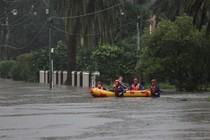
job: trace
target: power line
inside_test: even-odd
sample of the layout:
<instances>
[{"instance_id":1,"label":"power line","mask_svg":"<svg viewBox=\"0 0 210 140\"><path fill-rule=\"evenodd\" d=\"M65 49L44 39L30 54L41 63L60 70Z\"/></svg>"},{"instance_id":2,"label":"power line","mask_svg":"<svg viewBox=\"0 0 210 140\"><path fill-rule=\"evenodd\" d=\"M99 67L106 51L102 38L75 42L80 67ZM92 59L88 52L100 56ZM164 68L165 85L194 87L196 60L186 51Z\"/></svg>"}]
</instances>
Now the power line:
<instances>
[{"instance_id":1,"label":"power line","mask_svg":"<svg viewBox=\"0 0 210 140\"><path fill-rule=\"evenodd\" d=\"M76 34L68 32L66 32L66 31L59 28L55 26L51 25L51 27L59 31L70 35L83 36L91 36L103 34L110 31L111 30L105 31L103 33L91 34ZM139 19L136 19L132 21L123 26L118 29L115 29L115 31L120 30L125 27L137 21ZM112 32L114 32L113 30Z\"/></svg>"},{"instance_id":2,"label":"power line","mask_svg":"<svg viewBox=\"0 0 210 140\"><path fill-rule=\"evenodd\" d=\"M0 46L5 47L17 50L25 49L25 48L29 47L30 44L39 36L42 31L42 30L46 25L46 24L42 26L39 31L33 39L26 45L24 47L20 47L20 48L9 45L2 45Z\"/></svg>"},{"instance_id":3,"label":"power line","mask_svg":"<svg viewBox=\"0 0 210 140\"><path fill-rule=\"evenodd\" d=\"M20 25L29 19L29 17L27 17L27 18L22 21L22 22L16 24L12 24L6 25L8 24L3 24L0 22L1 25L4 26L15 26Z\"/></svg>"},{"instance_id":4,"label":"power line","mask_svg":"<svg viewBox=\"0 0 210 140\"><path fill-rule=\"evenodd\" d=\"M21 24L23 23L30 17L27 17L27 19L23 19L25 20L19 23L17 23L17 22L26 16L29 15L30 12L32 12L32 9L29 9L28 11L24 13L24 15L19 18L14 22L13 23L8 25L6 24L4 24L0 22L1 25L4 26L16 26ZM37 5L39 3L37 2L35 3L31 4L33 5ZM37 9L38 10L40 7ZM16 23L16 24L15 25L15 23Z\"/></svg>"},{"instance_id":5,"label":"power line","mask_svg":"<svg viewBox=\"0 0 210 140\"><path fill-rule=\"evenodd\" d=\"M20 6L20 2L19 4L15 6L15 8L14 7L9 9L5 9L8 11L4 11L4 13L0 15L0 20L6 17L11 11L13 9L17 9L18 6Z\"/></svg>"},{"instance_id":6,"label":"power line","mask_svg":"<svg viewBox=\"0 0 210 140\"><path fill-rule=\"evenodd\" d=\"M83 17L96 14L102 12L106 11L113 8L117 7L123 4L124 2L117 4L113 6L109 7L105 9L94 12L81 15L75 16L70 16L62 17L58 17L52 16L53 19L66 19L66 18L70 19Z\"/></svg>"},{"instance_id":7,"label":"power line","mask_svg":"<svg viewBox=\"0 0 210 140\"><path fill-rule=\"evenodd\" d=\"M49 6L49 4L44 0L42 0L45 4L48 8Z\"/></svg>"}]
</instances>

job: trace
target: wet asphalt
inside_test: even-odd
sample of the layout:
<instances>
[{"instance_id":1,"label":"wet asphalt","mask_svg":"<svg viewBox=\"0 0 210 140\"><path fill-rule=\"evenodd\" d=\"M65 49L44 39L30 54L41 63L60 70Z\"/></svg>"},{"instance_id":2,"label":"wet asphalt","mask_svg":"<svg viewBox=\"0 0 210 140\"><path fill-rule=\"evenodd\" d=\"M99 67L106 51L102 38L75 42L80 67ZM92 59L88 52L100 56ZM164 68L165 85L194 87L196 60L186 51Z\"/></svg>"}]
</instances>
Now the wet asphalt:
<instances>
[{"instance_id":1,"label":"wet asphalt","mask_svg":"<svg viewBox=\"0 0 210 140\"><path fill-rule=\"evenodd\" d=\"M89 89L85 88L79 88L67 86L56 86L53 90L49 90L48 85L35 83L16 82L9 80L0 79L0 140L210 140L210 102L207 101L207 97L210 97L210 93L186 93L170 92L164 91L160 98L143 97L125 98L109 97L111 98L93 98L89 93Z\"/></svg>"}]
</instances>

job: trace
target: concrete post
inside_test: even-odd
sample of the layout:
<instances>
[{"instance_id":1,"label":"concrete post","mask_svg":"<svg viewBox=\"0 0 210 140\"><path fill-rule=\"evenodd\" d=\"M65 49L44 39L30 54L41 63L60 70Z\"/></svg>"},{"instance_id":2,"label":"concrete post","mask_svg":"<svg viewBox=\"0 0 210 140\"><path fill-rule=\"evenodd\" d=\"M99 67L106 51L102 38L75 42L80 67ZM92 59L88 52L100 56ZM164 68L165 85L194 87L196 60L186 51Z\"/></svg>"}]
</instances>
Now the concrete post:
<instances>
[{"instance_id":1,"label":"concrete post","mask_svg":"<svg viewBox=\"0 0 210 140\"><path fill-rule=\"evenodd\" d=\"M71 72L72 76L72 86L75 86L76 83L74 82L76 81L75 78L75 72L77 71L73 71Z\"/></svg>"},{"instance_id":2,"label":"concrete post","mask_svg":"<svg viewBox=\"0 0 210 140\"><path fill-rule=\"evenodd\" d=\"M89 87L89 73L87 72L83 72L83 87Z\"/></svg>"},{"instance_id":3,"label":"concrete post","mask_svg":"<svg viewBox=\"0 0 210 140\"><path fill-rule=\"evenodd\" d=\"M64 85L67 79L67 71L63 71L63 83Z\"/></svg>"},{"instance_id":4,"label":"concrete post","mask_svg":"<svg viewBox=\"0 0 210 140\"><path fill-rule=\"evenodd\" d=\"M53 84L57 84L57 71L54 71L53 74Z\"/></svg>"},{"instance_id":5,"label":"concrete post","mask_svg":"<svg viewBox=\"0 0 210 140\"><path fill-rule=\"evenodd\" d=\"M61 82L61 78L62 74L61 76L62 72L63 71L58 71L58 85L61 85L62 81Z\"/></svg>"},{"instance_id":6,"label":"concrete post","mask_svg":"<svg viewBox=\"0 0 210 140\"><path fill-rule=\"evenodd\" d=\"M95 87L96 85L96 76L99 76L101 74L97 71L95 72L93 72L91 78L91 87Z\"/></svg>"},{"instance_id":7,"label":"concrete post","mask_svg":"<svg viewBox=\"0 0 210 140\"><path fill-rule=\"evenodd\" d=\"M80 75L81 71L78 71L77 74L77 87L80 87Z\"/></svg>"},{"instance_id":8,"label":"concrete post","mask_svg":"<svg viewBox=\"0 0 210 140\"><path fill-rule=\"evenodd\" d=\"M39 73L39 83L45 83L45 77L44 70L40 70Z\"/></svg>"},{"instance_id":9,"label":"concrete post","mask_svg":"<svg viewBox=\"0 0 210 140\"><path fill-rule=\"evenodd\" d=\"M48 71L45 71L45 82L47 85L48 81Z\"/></svg>"}]
</instances>

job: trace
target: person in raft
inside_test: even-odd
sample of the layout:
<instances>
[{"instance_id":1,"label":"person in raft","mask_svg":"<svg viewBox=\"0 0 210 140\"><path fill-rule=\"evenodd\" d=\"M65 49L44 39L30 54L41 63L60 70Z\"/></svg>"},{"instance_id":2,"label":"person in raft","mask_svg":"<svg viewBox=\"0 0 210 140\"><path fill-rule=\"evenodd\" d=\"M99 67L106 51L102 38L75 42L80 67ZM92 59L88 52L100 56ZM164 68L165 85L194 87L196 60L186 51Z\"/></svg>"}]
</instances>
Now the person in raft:
<instances>
[{"instance_id":1,"label":"person in raft","mask_svg":"<svg viewBox=\"0 0 210 140\"><path fill-rule=\"evenodd\" d=\"M98 81L97 84L97 88L102 90L106 90L103 86L102 82L100 81Z\"/></svg>"},{"instance_id":2,"label":"person in raft","mask_svg":"<svg viewBox=\"0 0 210 140\"><path fill-rule=\"evenodd\" d=\"M153 96L156 97L160 97L160 95L161 91L159 86L157 85L157 81L154 79L152 79L151 82L152 85L151 90Z\"/></svg>"},{"instance_id":3,"label":"person in raft","mask_svg":"<svg viewBox=\"0 0 210 140\"><path fill-rule=\"evenodd\" d=\"M133 81L133 83L129 88L129 90L144 90L144 88L142 84L138 82L138 78L136 76Z\"/></svg>"},{"instance_id":4,"label":"person in raft","mask_svg":"<svg viewBox=\"0 0 210 140\"><path fill-rule=\"evenodd\" d=\"M120 74L120 77L119 75L117 80L119 80L120 84L125 87L123 83L123 78ZM116 86L114 82L114 88Z\"/></svg>"},{"instance_id":5,"label":"person in raft","mask_svg":"<svg viewBox=\"0 0 210 140\"><path fill-rule=\"evenodd\" d=\"M123 95L126 91L126 87L122 84L121 84L119 80L115 80L114 85L114 87L115 95L119 97L122 97Z\"/></svg>"}]
</instances>

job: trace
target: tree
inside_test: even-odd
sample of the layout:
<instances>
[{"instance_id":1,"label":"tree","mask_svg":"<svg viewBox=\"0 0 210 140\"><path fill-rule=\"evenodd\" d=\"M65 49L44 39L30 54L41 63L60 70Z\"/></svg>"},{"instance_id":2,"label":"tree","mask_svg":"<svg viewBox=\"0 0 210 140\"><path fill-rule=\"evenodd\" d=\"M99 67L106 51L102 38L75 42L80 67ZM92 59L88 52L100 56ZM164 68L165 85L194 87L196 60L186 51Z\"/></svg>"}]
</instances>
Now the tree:
<instances>
[{"instance_id":1,"label":"tree","mask_svg":"<svg viewBox=\"0 0 210 140\"><path fill-rule=\"evenodd\" d=\"M113 35L112 31L116 28L116 26L119 21L120 8L121 9L122 9L123 1L121 0L105 0L107 1L101 0L64 0L62 1L54 1L55 5L56 5L56 9L62 10L65 9L64 16L67 18L62 18L60 19L64 19L65 27L65 31L69 34L66 34L66 36L68 47L68 67L67 72L68 70L67 84L70 84L71 80L71 71L76 70L76 59L77 45L79 44L78 40L80 40L82 36L85 40L85 44L89 43L92 39L93 37L88 35L93 33L93 26L95 30L95 34L97 34L98 42L102 43L105 42L109 43L113 42ZM84 15L82 16L79 15Z\"/></svg>"},{"instance_id":2,"label":"tree","mask_svg":"<svg viewBox=\"0 0 210 140\"><path fill-rule=\"evenodd\" d=\"M48 41L45 41L48 34L47 26L45 26L47 22L47 15L45 14L46 6L42 1L33 1L23 0L19 0L17 1L1 1L0 6L2 11L0 17L0 21L1 33L2 33L0 42L1 52L2 53L1 57L6 56L4 58L0 58L1 59L16 59L17 56L21 54L29 52L32 50L34 50L48 46Z\"/></svg>"},{"instance_id":3,"label":"tree","mask_svg":"<svg viewBox=\"0 0 210 140\"><path fill-rule=\"evenodd\" d=\"M178 16L183 15L185 12L188 15L193 17L193 22L196 26L197 24L198 29L201 30L203 25L207 25L207 34L210 30L210 7L210 1L208 0L157 0L153 6L154 12L154 13L158 14L162 13L166 15L169 19L175 20L175 17Z\"/></svg>"},{"instance_id":4,"label":"tree","mask_svg":"<svg viewBox=\"0 0 210 140\"><path fill-rule=\"evenodd\" d=\"M210 60L208 54L210 51L209 46L209 37L207 38L205 37L206 29L204 27L202 31L197 30L193 25L193 18L186 16L177 17L177 19L173 22L167 20L163 20L158 24L158 28L154 31L152 35L146 33L144 37L145 43L144 41L145 46L144 47L142 56L138 65L138 69L143 73L144 77L148 80L152 78L156 78L160 81L168 81L175 85L178 90L185 90L189 91L199 89L199 86L204 84L209 78L209 74L206 70L210 66L208 62Z\"/></svg>"}]
</instances>

